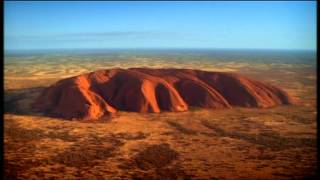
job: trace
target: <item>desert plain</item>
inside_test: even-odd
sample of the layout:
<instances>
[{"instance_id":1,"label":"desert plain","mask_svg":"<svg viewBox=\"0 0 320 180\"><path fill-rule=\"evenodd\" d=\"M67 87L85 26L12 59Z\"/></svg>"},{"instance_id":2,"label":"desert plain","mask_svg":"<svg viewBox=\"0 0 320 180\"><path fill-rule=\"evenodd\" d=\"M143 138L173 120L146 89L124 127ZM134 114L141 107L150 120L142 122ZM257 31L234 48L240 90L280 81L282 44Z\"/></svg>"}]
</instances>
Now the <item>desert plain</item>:
<instances>
[{"instance_id":1,"label":"desert plain","mask_svg":"<svg viewBox=\"0 0 320 180\"><path fill-rule=\"evenodd\" d=\"M173 60L162 58L148 58L134 57L129 60L95 60L83 58L63 57L7 57L4 66L5 103L4 124L4 153L5 179L152 179L229 179L233 180L242 179L303 179L316 176L317 166L317 147L316 68L313 63L302 63L296 64L273 62L217 61L200 60L189 61ZM281 87L293 97L299 103L294 105L285 105L268 108L250 108L234 107L230 109L219 109L191 108L185 112L139 113L119 111L111 118L92 121L76 121L50 117L43 113L35 110L31 105L43 90L50 85L61 79L101 69L108 69L117 67L124 68L140 67L161 68L189 68L209 71L232 72L236 73Z\"/></svg>"}]
</instances>

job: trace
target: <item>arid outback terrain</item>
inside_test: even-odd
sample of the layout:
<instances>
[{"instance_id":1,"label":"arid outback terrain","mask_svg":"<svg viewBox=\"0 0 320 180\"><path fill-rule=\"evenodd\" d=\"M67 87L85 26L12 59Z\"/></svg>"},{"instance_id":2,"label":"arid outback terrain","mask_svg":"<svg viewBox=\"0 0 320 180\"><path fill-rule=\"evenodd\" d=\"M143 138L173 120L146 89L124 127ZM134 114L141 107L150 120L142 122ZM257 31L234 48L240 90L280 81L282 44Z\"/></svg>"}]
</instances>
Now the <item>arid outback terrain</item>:
<instances>
[{"instance_id":1,"label":"arid outback terrain","mask_svg":"<svg viewBox=\"0 0 320 180\"><path fill-rule=\"evenodd\" d=\"M308 65L280 64L253 64L225 62L213 65L202 63L190 65L186 63L182 64L156 63L147 64L142 60L119 64L113 62L96 64L83 64L69 63L66 59L65 63L49 61L45 64L39 63L35 65L26 61L23 66L17 66L14 61L5 63L4 163L5 162L5 179L160 179L280 179L302 179L314 176L316 171L316 158L317 154L316 143L316 68ZM81 121L50 117L34 109L32 105L44 88L61 79L100 69L141 67L141 64L150 67L192 68L210 71L235 72L257 80L270 83L285 90L299 103L295 105L284 105L268 108L254 108L234 107L230 109L215 109L189 107L188 111L180 112L142 113L118 111L109 118L93 121L87 120Z\"/></svg>"}]
</instances>

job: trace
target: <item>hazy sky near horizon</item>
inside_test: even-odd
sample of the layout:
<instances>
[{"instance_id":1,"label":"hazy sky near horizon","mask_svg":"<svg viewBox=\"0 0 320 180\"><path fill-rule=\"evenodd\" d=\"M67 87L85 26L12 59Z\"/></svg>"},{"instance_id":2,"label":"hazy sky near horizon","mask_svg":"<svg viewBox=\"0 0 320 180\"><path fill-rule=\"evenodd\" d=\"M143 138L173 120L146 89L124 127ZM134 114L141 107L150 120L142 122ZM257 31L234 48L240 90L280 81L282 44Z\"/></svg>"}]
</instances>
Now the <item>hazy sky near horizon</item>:
<instances>
[{"instance_id":1,"label":"hazy sky near horizon","mask_svg":"<svg viewBox=\"0 0 320 180\"><path fill-rule=\"evenodd\" d=\"M279 49L301 49L316 50L316 1L298 2L291 1L275 2L271 1L259 2L168 2L155 1L105 2L30 2L24 1L16 2L4 1L4 24L5 50L30 49L53 49L76 48L202 48Z\"/></svg>"}]
</instances>

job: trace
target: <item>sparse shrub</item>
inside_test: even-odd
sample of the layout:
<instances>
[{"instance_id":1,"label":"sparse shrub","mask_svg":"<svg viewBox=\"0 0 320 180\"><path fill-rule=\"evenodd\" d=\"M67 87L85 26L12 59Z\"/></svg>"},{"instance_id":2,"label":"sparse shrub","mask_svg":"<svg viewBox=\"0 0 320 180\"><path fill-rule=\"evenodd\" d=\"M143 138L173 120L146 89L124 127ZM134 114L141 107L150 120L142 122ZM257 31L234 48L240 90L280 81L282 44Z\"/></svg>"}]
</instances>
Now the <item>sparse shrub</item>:
<instances>
[{"instance_id":1,"label":"sparse shrub","mask_svg":"<svg viewBox=\"0 0 320 180\"><path fill-rule=\"evenodd\" d=\"M178 158L179 155L178 152L170 148L169 144L155 144L157 145L152 145L148 147L137 155L134 160L135 160L136 165L141 169L146 170L152 168L160 168L165 166L169 164L174 160Z\"/></svg>"}]
</instances>

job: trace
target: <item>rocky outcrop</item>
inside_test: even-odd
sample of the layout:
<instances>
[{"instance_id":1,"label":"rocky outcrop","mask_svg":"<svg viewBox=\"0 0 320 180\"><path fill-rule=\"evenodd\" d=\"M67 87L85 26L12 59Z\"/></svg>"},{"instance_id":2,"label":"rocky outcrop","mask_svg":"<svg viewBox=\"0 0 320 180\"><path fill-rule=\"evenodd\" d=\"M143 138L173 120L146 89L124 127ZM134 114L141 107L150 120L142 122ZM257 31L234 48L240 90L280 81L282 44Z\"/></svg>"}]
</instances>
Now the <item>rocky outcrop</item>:
<instances>
[{"instance_id":1,"label":"rocky outcrop","mask_svg":"<svg viewBox=\"0 0 320 180\"><path fill-rule=\"evenodd\" d=\"M220 72L210 72L197 70L183 69L160 69L138 68L132 68L130 69L118 69L102 70L65 79L60 81L44 90L35 103L34 107L49 114L63 118L96 119L114 113L119 110L123 111L146 112L151 112L158 113L162 111L187 111L190 106L209 108L230 108L234 106L247 107L257 107L264 108L284 104L292 104L293 100L281 89L271 85L247 78L237 74Z\"/></svg>"}]
</instances>

